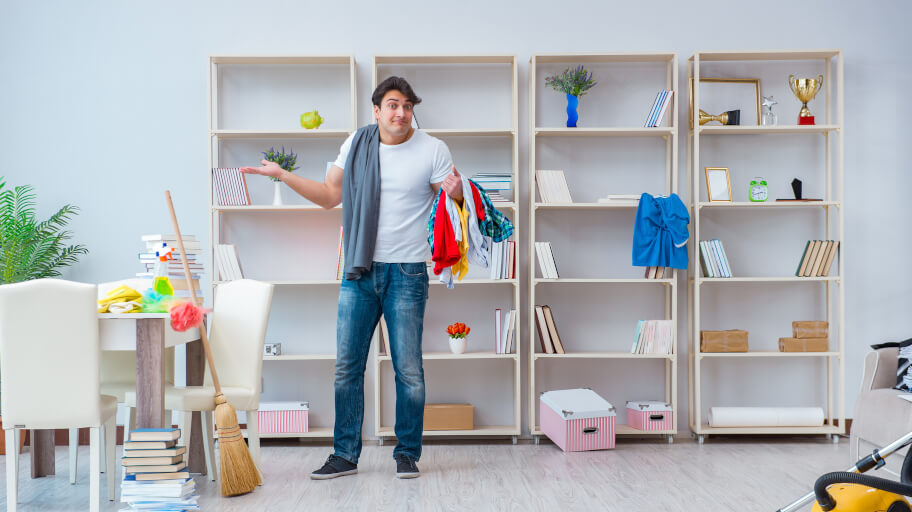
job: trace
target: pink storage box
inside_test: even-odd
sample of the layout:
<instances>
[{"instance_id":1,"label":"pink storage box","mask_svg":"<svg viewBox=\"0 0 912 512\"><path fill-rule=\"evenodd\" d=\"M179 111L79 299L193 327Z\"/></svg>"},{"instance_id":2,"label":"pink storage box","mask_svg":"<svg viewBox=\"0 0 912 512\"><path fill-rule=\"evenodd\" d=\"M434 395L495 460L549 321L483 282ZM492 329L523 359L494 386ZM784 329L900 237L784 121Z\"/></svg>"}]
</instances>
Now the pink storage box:
<instances>
[{"instance_id":1,"label":"pink storage box","mask_svg":"<svg viewBox=\"0 0 912 512\"><path fill-rule=\"evenodd\" d=\"M540 395L540 411L541 429L553 442L566 452L610 449L615 447L615 425L616 415L615 408L591 389L551 390Z\"/></svg>"},{"instance_id":2,"label":"pink storage box","mask_svg":"<svg viewBox=\"0 0 912 512\"><path fill-rule=\"evenodd\" d=\"M258 412L258 425L260 434L297 433L305 433L309 431L308 418L309 402L261 402Z\"/></svg>"},{"instance_id":3,"label":"pink storage box","mask_svg":"<svg viewBox=\"0 0 912 512\"><path fill-rule=\"evenodd\" d=\"M660 401L628 401L626 405L627 422L628 426L639 430L648 431L665 431L674 429L672 408L670 404Z\"/></svg>"}]
</instances>

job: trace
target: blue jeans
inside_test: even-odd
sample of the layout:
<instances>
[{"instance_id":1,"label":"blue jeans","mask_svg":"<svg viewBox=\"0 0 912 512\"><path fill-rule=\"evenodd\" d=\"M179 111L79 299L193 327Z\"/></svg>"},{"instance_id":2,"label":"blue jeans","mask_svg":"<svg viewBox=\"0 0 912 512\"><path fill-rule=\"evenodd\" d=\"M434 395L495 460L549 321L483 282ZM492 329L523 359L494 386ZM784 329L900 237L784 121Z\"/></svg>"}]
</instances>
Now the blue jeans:
<instances>
[{"instance_id":1,"label":"blue jeans","mask_svg":"<svg viewBox=\"0 0 912 512\"><path fill-rule=\"evenodd\" d=\"M395 373L396 393L396 412L395 433L399 441L392 455L403 453L418 461L421 455L425 388L421 346L425 308L428 296L428 278L425 263L387 263L373 262L371 270L355 281L343 280L339 294L337 325L337 354L334 379L335 401L334 454L357 464L362 447L361 431L364 413L364 373L372 336L381 314L384 314L389 331L391 356Z\"/></svg>"}]
</instances>

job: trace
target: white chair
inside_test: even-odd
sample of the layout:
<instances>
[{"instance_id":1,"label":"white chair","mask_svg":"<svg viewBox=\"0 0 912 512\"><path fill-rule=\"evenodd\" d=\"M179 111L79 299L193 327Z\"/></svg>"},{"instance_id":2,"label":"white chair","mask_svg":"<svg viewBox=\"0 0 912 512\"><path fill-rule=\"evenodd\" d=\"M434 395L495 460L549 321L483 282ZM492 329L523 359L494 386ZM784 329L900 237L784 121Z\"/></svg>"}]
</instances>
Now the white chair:
<instances>
[{"instance_id":1,"label":"white chair","mask_svg":"<svg viewBox=\"0 0 912 512\"><path fill-rule=\"evenodd\" d=\"M17 446L21 429L90 428L90 511L99 511L100 485L101 441L106 443L108 499L113 501L115 497L115 472L116 398L100 394L99 373L100 355L95 285L52 279L42 279L28 282L0 286L0 361L3 426L8 446ZM7 486L7 511L16 511L18 494L18 451L10 450L6 462Z\"/></svg>"},{"instance_id":2,"label":"white chair","mask_svg":"<svg viewBox=\"0 0 912 512\"><path fill-rule=\"evenodd\" d=\"M249 450L259 470L261 466L257 413L260 399L263 349L273 290L273 285L252 280L242 279L219 285L216 290L213 311L209 318L209 342L222 390L228 402L237 410L246 412ZM208 473L212 481L217 479L213 434L213 418L215 390L212 383L210 370L207 363L204 385L183 387L165 386L165 409L181 411L183 444L189 447L190 435L190 421L193 411L201 411L205 455ZM126 397L129 407L136 407L135 392L127 392Z\"/></svg>"}]
</instances>

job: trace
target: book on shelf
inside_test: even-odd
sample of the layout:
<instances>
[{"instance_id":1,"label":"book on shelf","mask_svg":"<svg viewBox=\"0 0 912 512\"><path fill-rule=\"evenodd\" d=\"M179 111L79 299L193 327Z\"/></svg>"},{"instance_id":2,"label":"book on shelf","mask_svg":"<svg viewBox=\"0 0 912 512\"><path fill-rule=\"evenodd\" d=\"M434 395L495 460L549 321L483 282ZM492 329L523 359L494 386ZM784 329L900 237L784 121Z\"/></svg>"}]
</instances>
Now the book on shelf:
<instances>
[{"instance_id":1,"label":"book on shelf","mask_svg":"<svg viewBox=\"0 0 912 512\"><path fill-rule=\"evenodd\" d=\"M344 277L344 248L343 227L340 226L340 231L338 244L337 251L337 267L335 277L336 280L341 281Z\"/></svg>"},{"instance_id":2,"label":"book on shelf","mask_svg":"<svg viewBox=\"0 0 912 512\"><path fill-rule=\"evenodd\" d=\"M518 321L517 315L517 311L514 309L508 313L505 329L505 337L503 343L503 353L509 354L514 352L515 332Z\"/></svg>"},{"instance_id":3,"label":"book on shelf","mask_svg":"<svg viewBox=\"0 0 912 512\"><path fill-rule=\"evenodd\" d=\"M701 240L699 244L700 250L700 264L704 277L723 278L731 278L732 274L722 242L718 239Z\"/></svg>"},{"instance_id":4,"label":"book on shelf","mask_svg":"<svg viewBox=\"0 0 912 512\"><path fill-rule=\"evenodd\" d=\"M535 308L535 323L543 353L552 354L554 353L554 347L551 342L544 311L542 306L536 305Z\"/></svg>"},{"instance_id":5,"label":"book on shelf","mask_svg":"<svg viewBox=\"0 0 912 512\"><path fill-rule=\"evenodd\" d=\"M651 266L649 267L645 267L644 278L649 279L665 279L666 267L658 266ZM670 270L669 272L669 278L670 276Z\"/></svg>"},{"instance_id":6,"label":"book on shelf","mask_svg":"<svg viewBox=\"0 0 912 512\"><path fill-rule=\"evenodd\" d=\"M511 279L515 277L515 267L516 263L515 252L515 241L506 240L501 242L492 242L489 246L488 260L489 264L489 279L495 280L500 279Z\"/></svg>"},{"instance_id":7,"label":"book on shelf","mask_svg":"<svg viewBox=\"0 0 912 512\"><path fill-rule=\"evenodd\" d=\"M535 180L538 186L541 202L546 203L573 203L563 170L535 170Z\"/></svg>"},{"instance_id":8,"label":"book on shelf","mask_svg":"<svg viewBox=\"0 0 912 512\"><path fill-rule=\"evenodd\" d=\"M237 247L233 244L218 244L216 247L216 260L219 271L221 281L230 281L243 279L243 273L240 266Z\"/></svg>"},{"instance_id":9,"label":"book on shelf","mask_svg":"<svg viewBox=\"0 0 912 512\"><path fill-rule=\"evenodd\" d=\"M597 203L614 203L618 202L639 201L641 194L610 194L603 197L597 199Z\"/></svg>"},{"instance_id":10,"label":"book on shelf","mask_svg":"<svg viewBox=\"0 0 912 512\"><path fill-rule=\"evenodd\" d=\"M829 240L809 240L806 245L795 274L798 277L824 277L829 275L830 269L839 248L839 241Z\"/></svg>"},{"instance_id":11,"label":"book on shelf","mask_svg":"<svg viewBox=\"0 0 912 512\"><path fill-rule=\"evenodd\" d=\"M674 353L674 327L671 320L640 320L637 324L635 331L634 341L631 349L631 353L636 354L667 354L669 355Z\"/></svg>"},{"instance_id":12,"label":"book on shelf","mask_svg":"<svg viewBox=\"0 0 912 512\"><path fill-rule=\"evenodd\" d=\"M250 197L244 174L240 170L240 168L212 168L213 193L218 206L243 206L250 205Z\"/></svg>"},{"instance_id":13,"label":"book on shelf","mask_svg":"<svg viewBox=\"0 0 912 512\"><path fill-rule=\"evenodd\" d=\"M502 329L502 310L499 308L495 308L494 313L494 353L501 353L501 347L503 334Z\"/></svg>"},{"instance_id":14,"label":"book on shelf","mask_svg":"<svg viewBox=\"0 0 912 512\"><path fill-rule=\"evenodd\" d=\"M516 310L510 310L505 313L499 308L495 308L494 331L495 346L494 351L497 354L507 354L513 352L513 340L516 321Z\"/></svg>"},{"instance_id":15,"label":"book on shelf","mask_svg":"<svg viewBox=\"0 0 912 512\"><path fill-rule=\"evenodd\" d=\"M547 305L542 306L549 336L554 349L555 353L560 354L566 354L558 332L551 308Z\"/></svg>"},{"instance_id":16,"label":"book on shelf","mask_svg":"<svg viewBox=\"0 0 912 512\"><path fill-rule=\"evenodd\" d=\"M477 173L470 178L479 185L493 202L498 203L509 202L513 195L512 190L512 173Z\"/></svg>"},{"instance_id":17,"label":"book on shelf","mask_svg":"<svg viewBox=\"0 0 912 512\"><path fill-rule=\"evenodd\" d=\"M535 245L537 258L543 279L558 279L559 275L556 266L556 264L550 242L536 242Z\"/></svg>"},{"instance_id":18,"label":"book on shelf","mask_svg":"<svg viewBox=\"0 0 912 512\"><path fill-rule=\"evenodd\" d=\"M668 108L671 103L674 92L675 91L663 90L657 93L656 97L647 117L644 127L657 127L662 124L663 120Z\"/></svg>"}]
</instances>

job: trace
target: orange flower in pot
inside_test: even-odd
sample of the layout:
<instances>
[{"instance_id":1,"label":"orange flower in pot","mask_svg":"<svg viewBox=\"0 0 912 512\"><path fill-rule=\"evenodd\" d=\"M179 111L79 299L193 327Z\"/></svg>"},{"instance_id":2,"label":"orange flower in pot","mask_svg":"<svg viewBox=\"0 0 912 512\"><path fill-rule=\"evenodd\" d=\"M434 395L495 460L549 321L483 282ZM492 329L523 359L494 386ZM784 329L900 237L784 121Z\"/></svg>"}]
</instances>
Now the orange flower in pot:
<instances>
[{"instance_id":1,"label":"orange flower in pot","mask_svg":"<svg viewBox=\"0 0 912 512\"><path fill-rule=\"evenodd\" d=\"M458 354L464 353L466 348L466 338L472 329L463 323L458 322L448 326L446 330L449 337L449 341L451 352Z\"/></svg>"}]
</instances>

